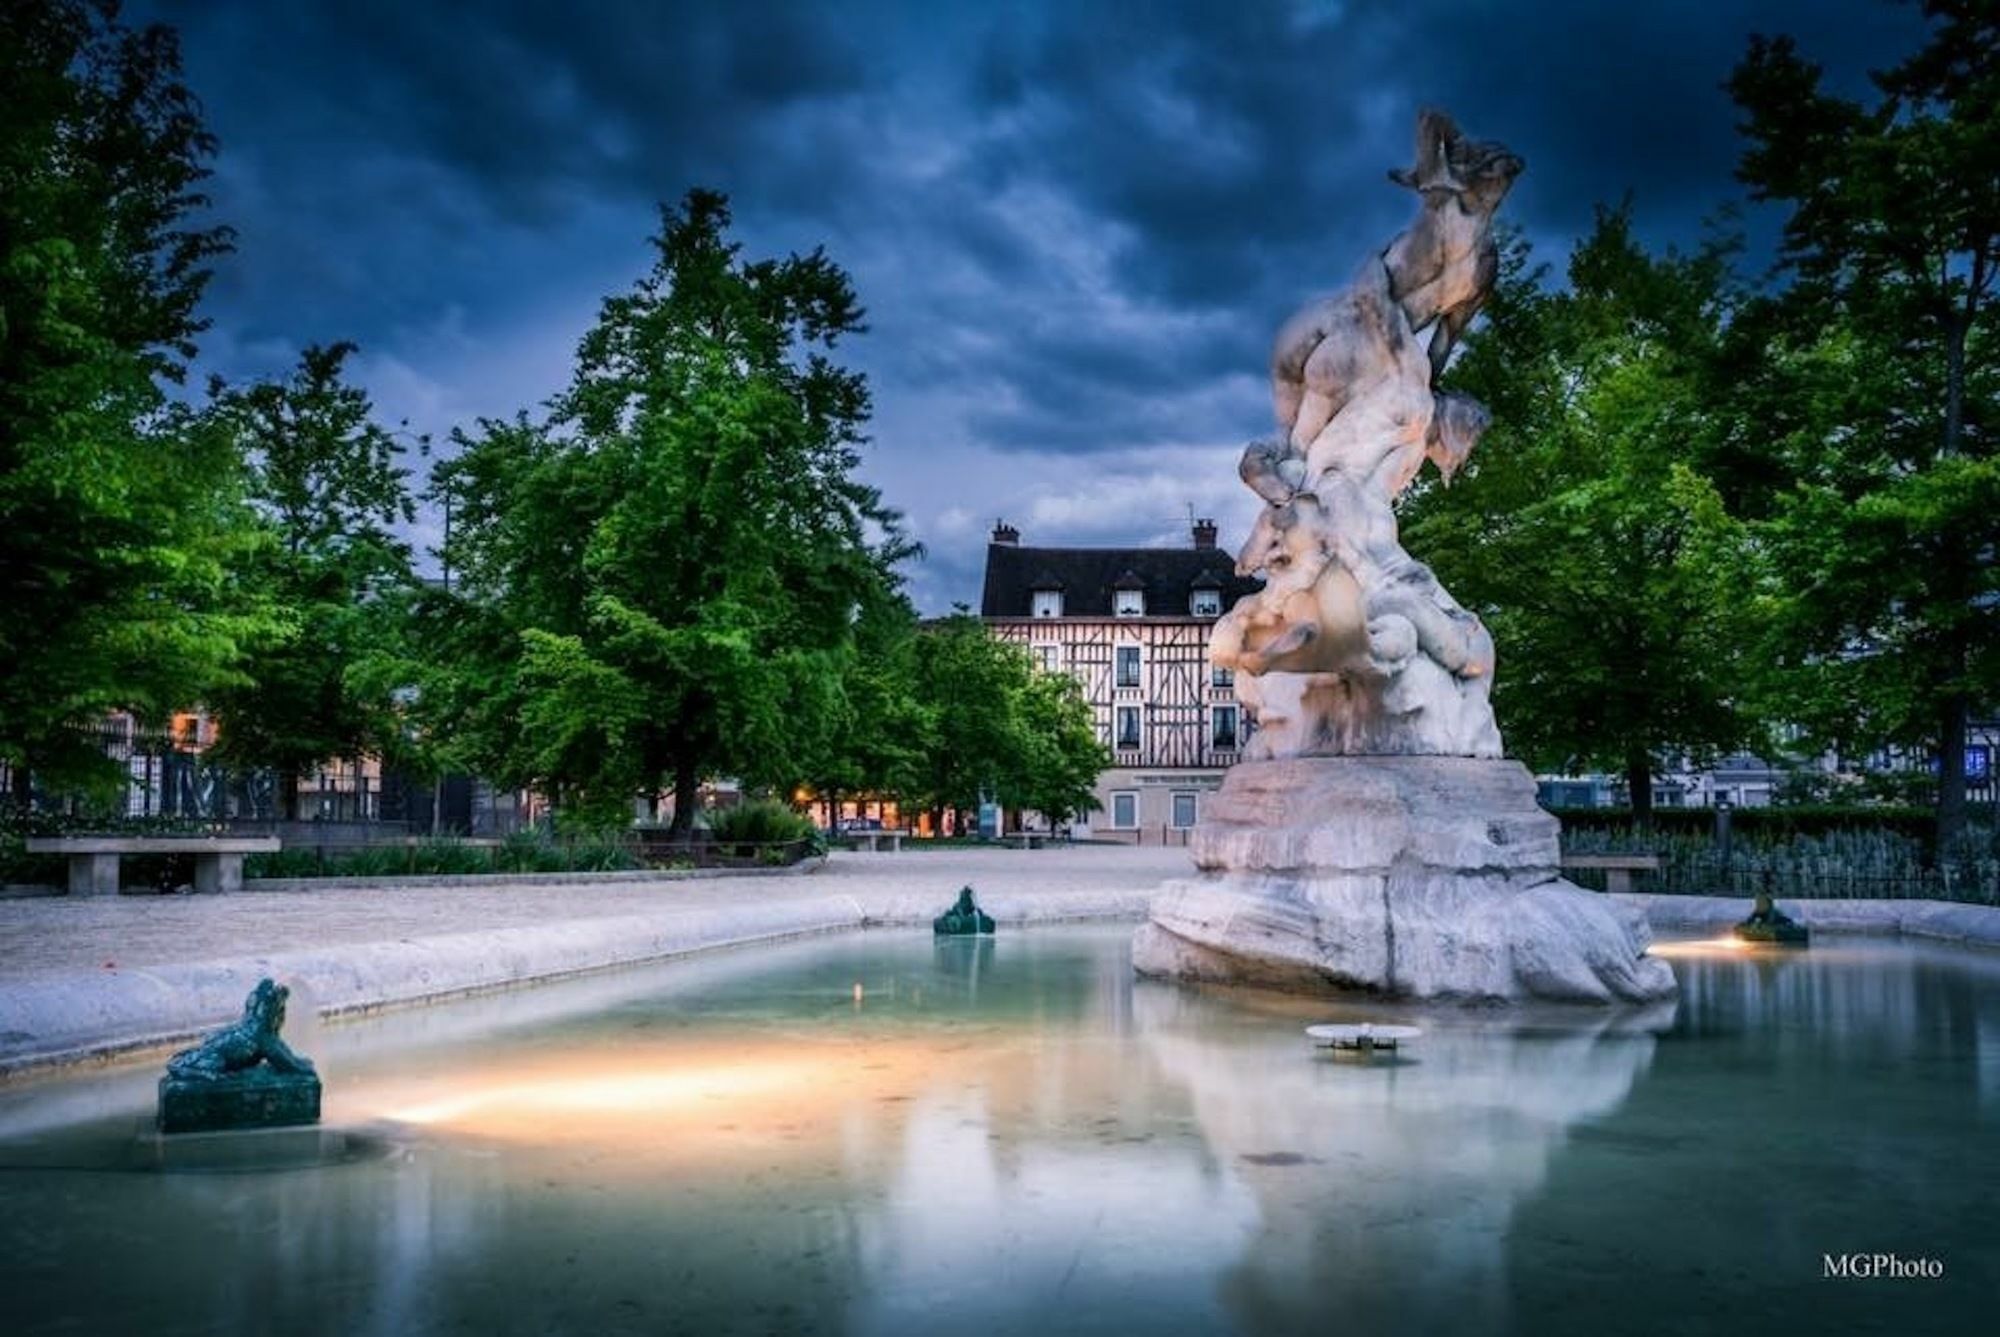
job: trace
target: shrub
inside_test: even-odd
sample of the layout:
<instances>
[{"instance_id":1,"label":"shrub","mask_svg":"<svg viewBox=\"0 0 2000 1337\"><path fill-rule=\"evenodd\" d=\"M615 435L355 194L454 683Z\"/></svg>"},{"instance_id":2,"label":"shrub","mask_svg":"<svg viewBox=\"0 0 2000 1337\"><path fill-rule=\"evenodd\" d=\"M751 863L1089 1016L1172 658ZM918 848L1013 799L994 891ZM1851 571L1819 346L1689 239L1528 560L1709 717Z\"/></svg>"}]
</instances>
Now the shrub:
<instances>
[{"instance_id":1,"label":"shrub","mask_svg":"<svg viewBox=\"0 0 2000 1337\"><path fill-rule=\"evenodd\" d=\"M815 833L814 824L782 802L770 798L743 803L730 808L716 810L710 814L710 828L715 841L722 844L775 844L810 839Z\"/></svg>"}]
</instances>

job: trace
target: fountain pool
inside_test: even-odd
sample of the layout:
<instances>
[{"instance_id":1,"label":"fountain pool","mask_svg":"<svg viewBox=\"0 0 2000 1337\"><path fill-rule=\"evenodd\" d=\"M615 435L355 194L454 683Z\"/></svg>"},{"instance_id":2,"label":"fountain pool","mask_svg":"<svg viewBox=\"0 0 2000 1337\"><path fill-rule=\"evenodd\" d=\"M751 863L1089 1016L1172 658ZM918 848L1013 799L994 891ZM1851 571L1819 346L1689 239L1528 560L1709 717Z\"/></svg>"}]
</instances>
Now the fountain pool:
<instances>
[{"instance_id":1,"label":"fountain pool","mask_svg":"<svg viewBox=\"0 0 2000 1337\"><path fill-rule=\"evenodd\" d=\"M1132 979L1127 924L1019 930L978 942L881 931L793 942L287 1035L321 1064L327 1122L376 1130L373 1154L292 1171L169 1173L133 1168L157 1067L139 1066L0 1088L0 1286L8 1333L490 1334L495 1333L1533 1333L1985 1330L2000 1271L1991 1195L2000 1170L2000 957L1909 943L1832 938L1790 955L1666 944L1682 988L1676 1012L1421 1009L1202 992ZM1360 1057L1312 1048L1304 1023L1409 1021L1425 1034L1400 1054ZM1942 1263L1941 1278L1826 1277L1827 1257L1876 1252Z\"/></svg>"}]
</instances>

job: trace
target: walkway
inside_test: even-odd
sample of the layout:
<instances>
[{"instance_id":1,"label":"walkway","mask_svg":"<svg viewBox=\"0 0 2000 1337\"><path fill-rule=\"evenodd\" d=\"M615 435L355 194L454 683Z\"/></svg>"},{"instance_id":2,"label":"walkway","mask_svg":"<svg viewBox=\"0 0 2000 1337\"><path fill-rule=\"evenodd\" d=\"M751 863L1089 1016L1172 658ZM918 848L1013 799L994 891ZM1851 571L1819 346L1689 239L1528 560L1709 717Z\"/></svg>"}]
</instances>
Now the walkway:
<instances>
[{"instance_id":1,"label":"walkway","mask_svg":"<svg viewBox=\"0 0 2000 1337\"><path fill-rule=\"evenodd\" d=\"M421 884L248 892L226 896L51 898L0 901L0 1074L157 1049L234 1018L249 988L265 973L302 984L330 1017L721 947L877 923L922 924L948 907L960 886L973 885L983 906L1004 923L1094 918L1140 919L1160 882L1192 871L1184 849L1083 846L1039 850L911 849L899 854L837 853L816 869L750 876L686 875L638 879L490 883L457 879Z\"/></svg>"}]
</instances>

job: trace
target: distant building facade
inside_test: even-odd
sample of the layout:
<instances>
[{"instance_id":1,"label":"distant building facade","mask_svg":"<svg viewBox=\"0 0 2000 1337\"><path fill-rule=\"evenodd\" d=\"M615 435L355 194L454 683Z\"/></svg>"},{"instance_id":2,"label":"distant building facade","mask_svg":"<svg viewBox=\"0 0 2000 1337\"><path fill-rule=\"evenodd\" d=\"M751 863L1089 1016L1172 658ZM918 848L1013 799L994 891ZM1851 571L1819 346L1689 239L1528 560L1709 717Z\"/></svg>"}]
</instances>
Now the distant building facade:
<instances>
[{"instance_id":1,"label":"distant building facade","mask_svg":"<svg viewBox=\"0 0 2000 1337\"><path fill-rule=\"evenodd\" d=\"M1088 818L1089 833L1148 843L1184 841L1228 767L1239 759L1247 725L1228 670L1213 669L1206 657L1211 626L1237 599L1260 588L1260 582L1235 575L1233 559L1218 547L1214 521L1196 520L1188 548L1063 548L1024 546L1014 527L996 524L987 554L980 614L993 635L1025 645L1040 670L1067 673L1079 682L1114 765L1100 775L1095 793L1102 808Z\"/></svg>"}]
</instances>

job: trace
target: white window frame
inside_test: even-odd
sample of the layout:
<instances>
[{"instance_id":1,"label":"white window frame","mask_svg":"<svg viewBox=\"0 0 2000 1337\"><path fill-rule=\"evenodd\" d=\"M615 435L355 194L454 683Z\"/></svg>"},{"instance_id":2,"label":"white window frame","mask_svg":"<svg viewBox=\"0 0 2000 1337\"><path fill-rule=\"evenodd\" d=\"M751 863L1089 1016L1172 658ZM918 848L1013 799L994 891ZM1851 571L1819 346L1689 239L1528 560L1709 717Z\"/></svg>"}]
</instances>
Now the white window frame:
<instances>
[{"instance_id":1,"label":"white window frame","mask_svg":"<svg viewBox=\"0 0 2000 1337\"><path fill-rule=\"evenodd\" d=\"M1142 686L1144 681L1144 660L1143 647L1129 642L1114 647L1114 669L1113 684L1116 689L1136 689ZM1128 653L1134 666L1131 682L1124 681L1123 664Z\"/></svg>"},{"instance_id":2,"label":"white window frame","mask_svg":"<svg viewBox=\"0 0 2000 1337\"><path fill-rule=\"evenodd\" d=\"M1140 826L1140 795L1138 790L1122 790L1109 793L1110 829L1119 830L1137 830ZM1129 821L1121 822L1119 818L1119 800L1129 800L1130 806Z\"/></svg>"},{"instance_id":3,"label":"white window frame","mask_svg":"<svg viewBox=\"0 0 2000 1337\"><path fill-rule=\"evenodd\" d=\"M1059 590L1037 590L1031 592L1031 615L1038 619L1062 618L1063 614L1063 593Z\"/></svg>"},{"instance_id":4,"label":"white window frame","mask_svg":"<svg viewBox=\"0 0 2000 1337\"><path fill-rule=\"evenodd\" d=\"M1197 617L1220 617L1222 612L1221 591L1216 589L1198 589L1191 592L1190 601L1190 615Z\"/></svg>"},{"instance_id":5,"label":"white window frame","mask_svg":"<svg viewBox=\"0 0 2000 1337\"><path fill-rule=\"evenodd\" d=\"M1118 617L1145 617L1145 598L1143 589L1121 589L1114 591L1114 615Z\"/></svg>"},{"instance_id":6,"label":"white window frame","mask_svg":"<svg viewBox=\"0 0 2000 1337\"><path fill-rule=\"evenodd\" d=\"M1144 726L1143 717L1139 707L1135 705L1119 705L1114 708L1113 731L1113 745L1115 750L1130 751L1142 749L1144 741ZM1136 726L1133 732L1134 741L1129 744L1123 741L1125 736L1124 731L1120 726L1128 714Z\"/></svg>"},{"instance_id":7,"label":"white window frame","mask_svg":"<svg viewBox=\"0 0 2000 1337\"><path fill-rule=\"evenodd\" d=\"M1234 687L1234 669L1218 665L1211 665L1210 678L1211 687L1217 689L1228 689Z\"/></svg>"},{"instance_id":8,"label":"white window frame","mask_svg":"<svg viewBox=\"0 0 2000 1337\"><path fill-rule=\"evenodd\" d=\"M1170 824L1173 829L1184 830L1193 828L1199 822L1199 798L1198 791L1178 790L1170 794ZM1187 800L1189 818L1186 822L1180 821L1182 800Z\"/></svg>"},{"instance_id":9,"label":"white window frame","mask_svg":"<svg viewBox=\"0 0 2000 1337\"><path fill-rule=\"evenodd\" d=\"M1036 658L1038 665L1044 672L1056 673L1061 671L1061 647L1059 643L1050 642L1039 644L1035 647Z\"/></svg>"}]
</instances>

